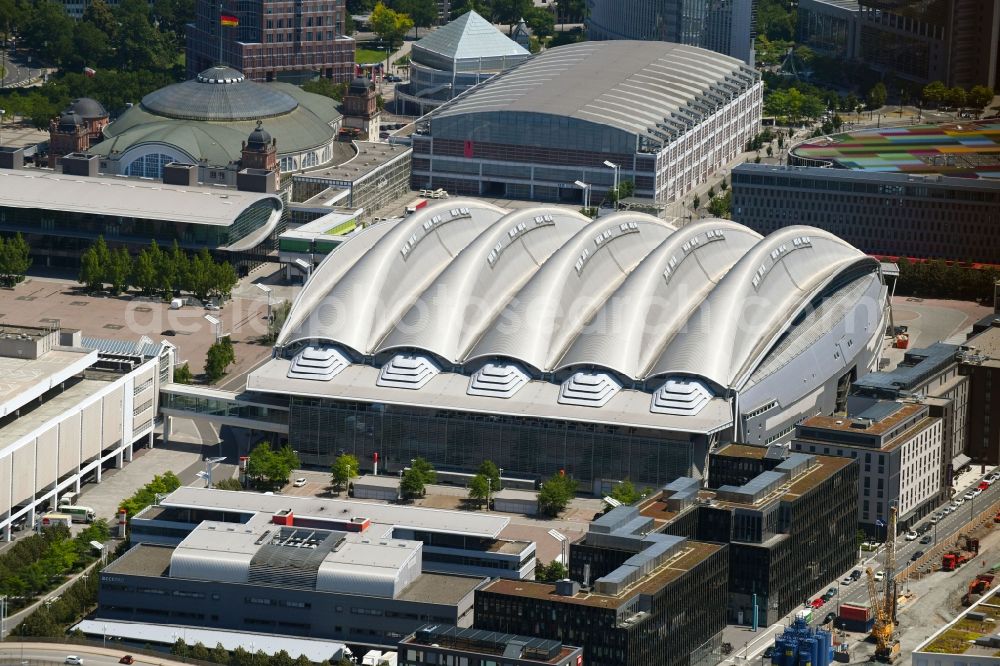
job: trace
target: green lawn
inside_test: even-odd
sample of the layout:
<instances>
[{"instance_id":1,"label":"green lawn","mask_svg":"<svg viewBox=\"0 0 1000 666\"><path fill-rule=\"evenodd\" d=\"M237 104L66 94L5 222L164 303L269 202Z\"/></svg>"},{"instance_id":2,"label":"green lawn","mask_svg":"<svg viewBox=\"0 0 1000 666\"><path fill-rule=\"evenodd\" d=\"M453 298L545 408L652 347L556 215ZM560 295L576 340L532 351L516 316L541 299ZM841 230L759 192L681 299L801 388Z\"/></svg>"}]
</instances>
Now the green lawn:
<instances>
[{"instance_id":1,"label":"green lawn","mask_svg":"<svg viewBox=\"0 0 1000 666\"><path fill-rule=\"evenodd\" d=\"M357 48L355 58L356 63L361 64L369 64L373 63L384 62L386 58L386 54L385 51L376 50L364 48Z\"/></svg>"}]
</instances>

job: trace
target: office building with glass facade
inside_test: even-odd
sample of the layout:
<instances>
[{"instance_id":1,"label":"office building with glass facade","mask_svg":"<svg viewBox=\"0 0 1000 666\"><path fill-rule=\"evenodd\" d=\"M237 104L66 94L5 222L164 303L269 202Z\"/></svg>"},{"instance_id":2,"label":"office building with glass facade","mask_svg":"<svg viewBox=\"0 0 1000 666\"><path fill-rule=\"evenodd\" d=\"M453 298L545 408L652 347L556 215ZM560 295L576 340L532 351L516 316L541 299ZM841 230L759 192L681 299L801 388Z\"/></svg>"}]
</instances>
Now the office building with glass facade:
<instances>
[{"instance_id":1,"label":"office building with glass facade","mask_svg":"<svg viewBox=\"0 0 1000 666\"><path fill-rule=\"evenodd\" d=\"M214 188L171 186L147 180L76 176L31 170L0 170L0 232L21 233L29 243L36 266L77 267L83 253L101 235L111 247L125 247L134 253L149 246L153 239L162 246L170 246L175 240L182 248L194 251L207 247L216 257L238 264L259 261L259 253L266 253L269 240L281 221L284 208L281 198L272 194Z\"/></svg>"},{"instance_id":2,"label":"office building with glass facade","mask_svg":"<svg viewBox=\"0 0 1000 666\"><path fill-rule=\"evenodd\" d=\"M1000 143L1000 123L986 122L858 131L804 143L791 149L788 167L748 164L738 165L732 172L733 219L762 233L770 233L786 226L805 223L827 230L869 254L1000 264L1000 235L994 233L1000 223L1000 161L995 150Z\"/></svg>"},{"instance_id":3,"label":"office building with glass facade","mask_svg":"<svg viewBox=\"0 0 1000 666\"><path fill-rule=\"evenodd\" d=\"M703 220L681 227L641 213L623 212L593 220L564 207L537 207L508 212L483 201L458 198L432 204L404 218L377 223L348 238L316 270L290 312L271 360L249 374L246 395L264 395L288 401L288 440L307 464L326 466L342 450L368 462L378 452L381 469L394 473L420 455L439 467L469 470L489 458L518 478L540 479L563 470L597 491L625 477L647 485L663 485L680 476L702 476L710 447L734 437L763 444L787 438L796 421L819 410L833 412L842 389L876 362L883 329L885 288L879 274L880 264L829 235L801 226L766 239L726 220ZM772 306L744 311L744 303L762 299Z\"/></svg>"},{"instance_id":4,"label":"office building with glass facade","mask_svg":"<svg viewBox=\"0 0 1000 666\"><path fill-rule=\"evenodd\" d=\"M412 138L414 154L412 184L415 189L443 189L456 194L599 205L617 179L634 183L636 195L662 203L677 200L737 156L760 128L763 85L757 72L740 60L700 48L665 42L639 42L622 40L584 43L549 49L444 104L418 122Z\"/></svg>"},{"instance_id":5,"label":"office building with glass facade","mask_svg":"<svg viewBox=\"0 0 1000 666\"><path fill-rule=\"evenodd\" d=\"M630 528L616 525L614 511L604 516L598 534L592 525L591 538L603 538L608 548L615 549L617 541L629 541L632 547L621 563L605 573L594 571L591 581L565 580L554 584L497 580L475 591L474 627L478 629L525 634L582 646L586 663L595 666L682 666L717 663L726 613L729 557L726 544L713 544L662 534L631 538L618 533Z\"/></svg>"},{"instance_id":6,"label":"office building with glass facade","mask_svg":"<svg viewBox=\"0 0 1000 666\"><path fill-rule=\"evenodd\" d=\"M558 641L501 632L492 632L472 628L466 629L445 625L427 625L400 641L397 652L399 666L424 666L428 664L438 664L452 666L489 666L500 663L506 666L583 666L583 648L566 645Z\"/></svg>"},{"instance_id":7,"label":"office building with glass facade","mask_svg":"<svg viewBox=\"0 0 1000 666\"><path fill-rule=\"evenodd\" d=\"M587 0L587 35L590 40L643 40L672 42L705 48L737 58L753 66L753 44L755 37L755 4L753 0Z\"/></svg>"},{"instance_id":8,"label":"office building with glass facade","mask_svg":"<svg viewBox=\"0 0 1000 666\"><path fill-rule=\"evenodd\" d=\"M822 455L789 454L784 447L758 447L732 444L710 455L708 489L694 479L680 478L640 504L636 513L664 532L704 541L728 544L729 568L727 622L753 626L768 626L798 607L804 599L814 593L820 581L834 580L855 563L857 548L855 540L858 498L853 492L857 485L858 465L853 460ZM571 573L578 574L583 557L578 562L571 559ZM590 540L590 534L578 550L584 551Z\"/></svg>"}]
</instances>

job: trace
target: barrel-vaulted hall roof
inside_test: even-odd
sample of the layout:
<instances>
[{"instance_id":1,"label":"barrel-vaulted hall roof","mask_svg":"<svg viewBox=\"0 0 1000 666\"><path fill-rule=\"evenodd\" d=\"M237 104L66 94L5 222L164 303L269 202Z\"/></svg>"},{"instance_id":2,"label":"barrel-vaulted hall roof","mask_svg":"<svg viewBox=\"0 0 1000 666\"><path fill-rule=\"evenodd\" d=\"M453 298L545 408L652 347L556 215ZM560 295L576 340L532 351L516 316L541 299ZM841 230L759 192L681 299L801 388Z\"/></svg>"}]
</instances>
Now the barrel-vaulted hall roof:
<instances>
[{"instance_id":1,"label":"barrel-vaulted hall roof","mask_svg":"<svg viewBox=\"0 0 1000 666\"><path fill-rule=\"evenodd\" d=\"M786 329L826 289L836 289L845 276L877 273L879 263L833 235L813 227L791 226L765 237L729 220L703 219L679 228L672 222L633 212L615 213L592 221L570 209L540 206L509 212L478 200L453 199L427 207L403 219L376 224L342 244L316 271L293 305L277 346L333 345L358 362L404 353L423 353L456 372L502 358L538 376L582 367L611 372L626 382L673 376L698 377L724 391L749 374Z\"/></svg>"}]
</instances>

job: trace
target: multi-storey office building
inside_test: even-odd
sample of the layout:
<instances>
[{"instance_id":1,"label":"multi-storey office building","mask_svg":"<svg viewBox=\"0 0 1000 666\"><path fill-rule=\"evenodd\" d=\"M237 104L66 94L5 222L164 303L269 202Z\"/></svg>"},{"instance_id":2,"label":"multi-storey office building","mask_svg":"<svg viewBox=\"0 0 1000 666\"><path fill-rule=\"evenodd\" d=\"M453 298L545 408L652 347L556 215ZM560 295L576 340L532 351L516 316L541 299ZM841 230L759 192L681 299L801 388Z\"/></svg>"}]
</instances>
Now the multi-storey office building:
<instances>
[{"instance_id":1,"label":"multi-storey office building","mask_svg":"<svg viewBox=\"0 0 1000 666\"><path fill-rule=\"evenodd\" d=\"M477 629L467 629L444 625L426 625L399 642L397 653L399 666L424 666L428 664L445 664L455 666L491 666L501 662L506 666L580 666L583 662L583 648L566 645L559 641Z\"/></svg>"},{"instance_id":2,"label":"multi-storey office building","mask_svg":"<svg viewBox=\"0 0 1000 666\"><path fill-rule=\"evenodd\" d=\"M969 378L968 424L966 453L977 463L995 465L1000 463L1000 319L994 319L990 327L969 338L960 351L960 373Z\"/></svg>"},{"instance_id":3,"label":"multi-storey office building","mask_svg":"<svg viewBox=\"0 0 1000 666\"><path fill-rule=\"evenodd\" d=\"M923 349L913 349L906 352L903 359L893 370L874 372L864 376L854 383L852 390L857 395L889 400L904 398L917 398L929 407L929 416L941 418L943 427L942 470L942 492L950 489L953 473L970 463L971 458L965 453L968 422L969 378L960 372L958 362L959 346L939 342Z\"/></svg>"},{"instance_id":4,"label":"multi-storey office building","mask_svg":"<svg viewBox=\"0 0 1000 666\"><path fill-rule=\"evenodd\" d=\"M34 528L36 514L47 508L55 508L64 494L78 494L85 479L100 482L104 469L119 468L132 459L135 446L151 445L161 385L171 381L173 362L171 345L114 343L82 338L80 331L61 331L57 328L3 325L0 329L0 472L0 528L4 541L12 539L12 528Z\"/></svg>"},{"instance_id":5,"label":"multi-storey office building","mask_svg":"<svg viewBox=\"0 0 1000 666\"><path fill-rule=\"evenodd\" d=\"M499 535L510 522L507 517L343 500L241 493L199 488L183 487L131 518L132 542L176 546L203 521L209 520L227 523L227 527L236 528L257 518L284 515L287 524L307 525L325 523L328 529L342 529L363 532L373 539L391 538L417 541L422 544L422 563L426 571L519 579L533 579L536 559L534 542L503 539Z\"/></svg>"},{"instance_id":6,"label":"multi-storey office building","mask_svg":"<svg viewBox=\"0 0 1000 666\"><path fill-rule=\"evenodd\" d=\"M896 507L900 529L905 529L933 510L941 499L941 471L943 428L941 420L930 416L928 406L917 403L906 403L854 397L847 416L816 416L806 419L798 426L791 447L795 451L850 458L858 460L858 524L868 533L878 535L876 521L887 524L890 507Z\"/></svg>"},{"instance_id":7,"label":"multi-storey office building","mask_svg":"<svg viewBox=\"0 0 1000 666\"><path fill-rule=\"evenodd\" d=\"M587 37L592 40L643 40L672 42L705 48L737 58L753 66L753 43L755 36L755 4L753 0L587 0Z\"/></svg>"},{"instance_id":8,"label":"multi-storey office building","mask_svg":"<svg viewBox=\"0 0 1000 666\"><path fill-rule=\"evenodd\" d=\"M992 231L1000 221L1000 181L936 176L910 176L898 173L877 173L808 167L781 167L751 164L742 164L733 169L733 219L762 233L769 233L789 225L807 223L836 234L868 253L881 256L955 260L985 263L1000 263L1000 240Z\"/></svg>"},{"instance_id":9,"label":"multi-storey office building","mask_svg":"<svg viewBox=\"0 0 1000 666\"><path fill-rule=\"evenodd\" d=\"M368 534L365 523L315 517L304 518L286 512L271 515L259 514L242 524L204 520L174 547L139 543L101 572L98 616L102 619L204 627L304 636L393 648L400 639L430 621L465 627L472 626L473 591L486 582L487 578L422 572L422 543Z\"/></svg>"},{"instance_id":10,"label":"multi-storey office building","mask_svg":"<svg viewBox=\"0 0 1000 666\"><path fill-rule=\"evenodd\" d=\"M186 61L188 78L209 67L223 64L238 70L254 81L282 80L300 82L319 76L342 82L348 82L354 75L354 40L344 34L345 0L252 0L248 2L199 0L195 4L195 21L186 26ZM221 15L236 17L239 26L231 27L221 25ZM220 30L221 34L221 63L220 58Z\"/></svg>"},{"instance_id":11,"label":"multi-storey office building","mask_svg":"<svg viewBox=\"0 0 1000 666\"><path fill-rule=\"evenodd\" d=\"M730 445L710 455L709 490L690 477L676 480L640 505L638 513L660 531L729 545L728 622L765 627L798 607L803 599L815 594L821 581L835 579L854 564L856 556L857 486L858 465L850 459L788 452L783 447L770 448ZM585 554L591 534L571 551ZM580 565L571 560L576 574Z\"/></svg>"},{"instance_id":12,"label":"multi-storey office building","mask_svg":"<svg viewBox=\"0 0 1000 666\"><path fill-rule=\"evenodd\" d=\"M846 61L856 59L858 51L858 28L860 9L857 0L799 0L797 12L797 25L798 41L809 46L813 50L824 55Z\"/></svg>"},{"instance_id":13,"label":"multi-storey office building","mask_svg":"<svg viewBox=\"0 0 1000 666\"><path fill-rule=\"evenodd\" d=\"M583 647L586 663L596 666L683 666L701 663L714 663L711 652L719 647L725 623L726 590L728 578L728 547L657 534L643 538L645 548L623 560L621 565L594 580L592 587L583 587L576 581L566 580L553 584L497 580L475 592L475 628L538 636Z\"/></svg>"},{"instance_id":14,"label":"multi-storey office building","mask_svg":"<svg viewBox=\"0 0 1000 666\"><path fill-rule=\"evenodd\" d=\"M615 182L616 170L604 163L618 165L618 179L634 182L636 195L662 202L677 200L739 154L760 128L762 87L758 72L739 60L699 48L664 42L621 41L587 42L550 49L445 104L419 122L413 137L413 188L443 188L453 193L524 199L598 204ZM574 181L588 185L583 190Z\"/></svg>"}]
</instances>

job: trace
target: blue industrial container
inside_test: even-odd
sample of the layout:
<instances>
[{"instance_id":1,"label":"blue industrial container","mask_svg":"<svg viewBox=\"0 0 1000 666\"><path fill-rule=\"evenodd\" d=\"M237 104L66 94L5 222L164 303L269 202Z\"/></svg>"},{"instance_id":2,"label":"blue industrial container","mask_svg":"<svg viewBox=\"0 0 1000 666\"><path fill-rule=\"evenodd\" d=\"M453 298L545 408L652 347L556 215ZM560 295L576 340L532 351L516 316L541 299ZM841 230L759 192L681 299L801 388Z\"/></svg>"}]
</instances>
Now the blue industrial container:
<instances>
[{"instance_id":1,"label":"blue industrial container","mask_svg":"<svg viewBox=\"0 0 1000 666\"><path fill-rule=\"evenodd\" d=\"M773 655L771 659L773 666L830 666L833 661L833 643L831 634L827 631L810 627L804 620L796 619L791 626L787 627L782 634L775 638Z\"/></svg>"}]
</instances>

